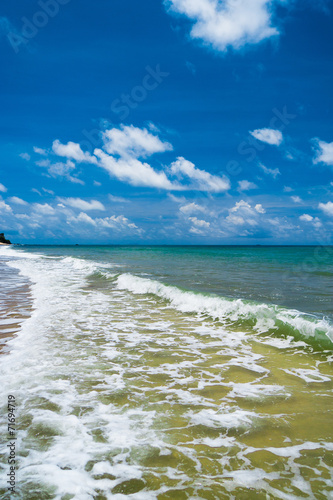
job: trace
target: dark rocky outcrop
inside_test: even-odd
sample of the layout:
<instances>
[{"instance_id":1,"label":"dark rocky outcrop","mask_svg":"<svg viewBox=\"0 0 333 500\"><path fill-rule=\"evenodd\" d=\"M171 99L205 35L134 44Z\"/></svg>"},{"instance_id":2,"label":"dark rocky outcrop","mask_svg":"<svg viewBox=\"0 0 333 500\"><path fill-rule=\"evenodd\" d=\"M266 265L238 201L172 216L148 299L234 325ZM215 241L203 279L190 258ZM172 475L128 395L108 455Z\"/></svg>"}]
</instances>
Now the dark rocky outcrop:
<instances>
[{"instance_id":1,"label":"dark rocky outcrop","mask_svg":"<svg viewBox=\"0 0 333 500\"><path fill-rule=\"evenodd\" d=\"M0 243L5 244L11 244L10 240L7 240L4 235L4 233L0 233Z\"/></svg>"}]
</instances>

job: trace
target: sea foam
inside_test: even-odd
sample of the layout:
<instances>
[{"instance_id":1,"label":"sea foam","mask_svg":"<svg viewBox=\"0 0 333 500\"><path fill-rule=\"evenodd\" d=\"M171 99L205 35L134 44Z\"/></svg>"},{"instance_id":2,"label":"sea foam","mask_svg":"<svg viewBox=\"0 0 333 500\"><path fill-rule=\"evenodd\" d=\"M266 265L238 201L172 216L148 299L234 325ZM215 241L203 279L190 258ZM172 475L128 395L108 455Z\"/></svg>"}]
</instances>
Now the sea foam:
<instances>
[{"instance_id":1,"label":"sea foam","mask_svg":"<svg viewBox=\"0 0 333 500\"><path fill-rule=\"evenodd\" d=\"M251 302L240 299L231 299L183 290L176 287L163 284L157 281L128 274L122 274L116 279L119 289L126 289L136 294L153 294L168 301L173 307L184 313L194 313L205 314L228 325L240 323L247 323L260 333L267 332L273 330L300 337L324 342L329 346L333 347L333 326L324 318L319 318L293 310L287 309L274 305Z\"/></svg>"}]
</instances>

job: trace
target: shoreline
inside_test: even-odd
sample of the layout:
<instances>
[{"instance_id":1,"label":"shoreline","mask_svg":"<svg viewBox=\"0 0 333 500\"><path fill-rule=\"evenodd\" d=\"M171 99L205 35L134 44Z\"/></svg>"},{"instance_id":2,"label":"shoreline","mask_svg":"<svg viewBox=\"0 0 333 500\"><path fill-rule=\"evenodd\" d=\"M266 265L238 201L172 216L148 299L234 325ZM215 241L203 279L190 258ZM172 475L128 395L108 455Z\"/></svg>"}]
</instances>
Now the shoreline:
<instances>
[{"instance_id":1,"label":"shoreline","mask_svg":"<svg viewBox=\"0 0 333 500\"><path fill-rule=\"evenodd\" d=\"M33 303L31 294L30 281L18 274L19 272L7 265L6 261L0 261L0 266L2 286L0 292L0 355L6 352L7 342L13 338L20 330L23 322L30 317L33 310Z\"/></svg>"}]
</instances>

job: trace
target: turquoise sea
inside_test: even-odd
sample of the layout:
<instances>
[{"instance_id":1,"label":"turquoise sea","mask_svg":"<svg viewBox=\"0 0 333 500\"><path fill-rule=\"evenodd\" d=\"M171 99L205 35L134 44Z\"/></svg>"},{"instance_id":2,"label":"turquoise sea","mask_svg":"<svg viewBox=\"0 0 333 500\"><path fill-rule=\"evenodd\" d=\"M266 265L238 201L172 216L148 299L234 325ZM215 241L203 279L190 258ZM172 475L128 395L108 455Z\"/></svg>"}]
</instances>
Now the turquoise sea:
<instances>
[{"instance_id":1,"label":"turquoise sea","mask_svg":"<svg viewBox=\"0 0 333 500\"><path fill-rule=\"evenodd\" d=\"M333 336L333 247L199 246L1 246L0 251L0 333L2 352L0 356L2 435L0 498L13 498L7 484L8 458L7 400L9 395L15 398L16 476L15 499L97 500L112 499L256 499L333 498L332 382Z\"/></svg>"}]
</instances>

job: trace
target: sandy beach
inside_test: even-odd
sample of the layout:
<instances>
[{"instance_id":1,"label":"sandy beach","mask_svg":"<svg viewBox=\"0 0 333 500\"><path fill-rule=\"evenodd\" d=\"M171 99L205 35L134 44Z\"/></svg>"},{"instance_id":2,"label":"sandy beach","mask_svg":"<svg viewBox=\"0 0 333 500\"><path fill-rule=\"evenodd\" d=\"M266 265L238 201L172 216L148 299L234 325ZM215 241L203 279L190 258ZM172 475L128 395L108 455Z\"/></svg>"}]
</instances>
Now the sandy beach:
<instances>
[{"instance_id":1,"label":"sandy beach","mask_svg":"<svg viewBox=\"0 0 333 500\"><path fill-rule=\"evenodd\" d=\"M2 353L7 342L10 339L18 332L23 321L30 316L32 309L31 291L28 281L18 276L17 271L9 267L4 262L0 262L0 272L2 285L0 292L0 353Z\"/></svg>"}]
</instances>

